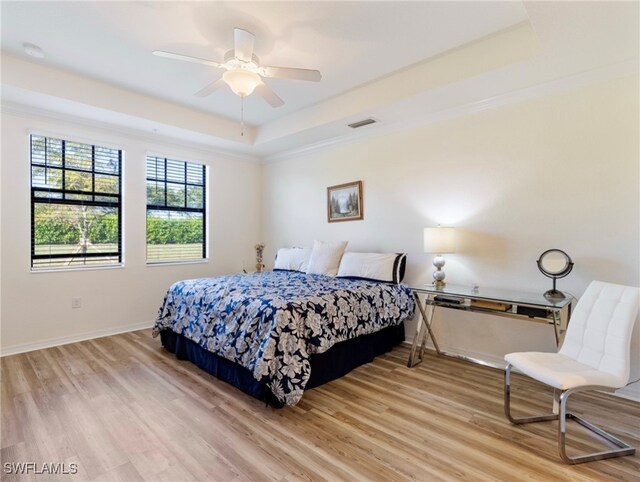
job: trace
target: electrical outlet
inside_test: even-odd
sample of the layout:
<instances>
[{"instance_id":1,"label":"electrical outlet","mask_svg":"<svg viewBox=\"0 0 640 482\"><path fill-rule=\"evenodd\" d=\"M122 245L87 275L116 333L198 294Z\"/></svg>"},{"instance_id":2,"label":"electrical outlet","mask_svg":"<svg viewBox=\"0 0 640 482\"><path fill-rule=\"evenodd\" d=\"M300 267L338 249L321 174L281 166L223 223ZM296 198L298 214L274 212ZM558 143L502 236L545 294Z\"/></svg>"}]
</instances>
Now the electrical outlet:
<instances>
[{"instance_id":1,"label":"electrical outlet","mask_svg":"<svg viewBox=\"0 0 640 482\"><path fill-rule=\"evenodd\" d=\"M74 297L73 299L72 297L72 308L75 309L81 308L82 304L82 299L78 297Z\"/></svg>"}]
</instances>

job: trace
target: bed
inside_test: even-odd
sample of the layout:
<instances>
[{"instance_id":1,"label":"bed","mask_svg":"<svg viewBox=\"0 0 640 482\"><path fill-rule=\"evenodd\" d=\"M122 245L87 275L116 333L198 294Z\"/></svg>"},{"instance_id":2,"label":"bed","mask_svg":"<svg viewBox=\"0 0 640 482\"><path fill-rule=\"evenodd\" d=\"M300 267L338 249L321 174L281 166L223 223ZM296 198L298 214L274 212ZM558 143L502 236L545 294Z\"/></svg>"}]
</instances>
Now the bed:
<instances>
[{"instance_id":1,"label":"bed","mask_svg":"<svg viewBox=\"0 0 640 482\"><path fill-rule=\"evenodd\" d=\"M389 350L404 339L404 321L414 315L415 305L410 289L406 285L310 274L294 271L275 271L263 273L225 276L180 281L172 285L168 291L153 330L153 335L161 337L163 346L181 359L188 359L211 374L276 407L297 404L304 391L339 377L358 366Z\"/></svg>"}]
</instances>

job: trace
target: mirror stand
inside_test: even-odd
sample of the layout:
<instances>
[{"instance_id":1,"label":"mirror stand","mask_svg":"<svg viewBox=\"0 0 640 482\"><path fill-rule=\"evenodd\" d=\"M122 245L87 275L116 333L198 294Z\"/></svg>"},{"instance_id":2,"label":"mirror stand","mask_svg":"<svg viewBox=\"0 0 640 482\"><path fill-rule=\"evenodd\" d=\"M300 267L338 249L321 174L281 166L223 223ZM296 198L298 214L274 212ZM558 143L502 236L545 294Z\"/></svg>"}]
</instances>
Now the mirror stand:
<instances>
[{"instance_id":1,"label":"mirror stand","mask_svg":"<svg viewBox=\"0 0 640 482\"><path fill-rule=\"evenodd\" d=\"M563 299L566 297L563 292L556 289L556 282L557 278L553 277L555 278L552 278L553 283L553 287L549 290L544 293L545 298L552 299Z\"/></svg>"}]
</instances>

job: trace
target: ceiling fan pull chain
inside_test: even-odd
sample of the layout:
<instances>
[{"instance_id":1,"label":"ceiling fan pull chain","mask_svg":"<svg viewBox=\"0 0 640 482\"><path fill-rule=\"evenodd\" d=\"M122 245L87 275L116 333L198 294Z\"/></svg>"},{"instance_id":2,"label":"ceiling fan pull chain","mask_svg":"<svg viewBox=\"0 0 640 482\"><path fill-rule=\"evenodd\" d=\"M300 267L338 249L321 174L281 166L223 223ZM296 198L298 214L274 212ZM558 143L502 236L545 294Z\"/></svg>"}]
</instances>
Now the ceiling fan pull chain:
<instances>
[{"instance_id":1,"label":"ceiling fan pull chain","mask_svg":"<svg viewBox=\"0 0 640 482\"><path fill-rule=\"evenodd\" d=\"M244 136L244 113L243 115L244 109L244 96L241 96L241 124L240 122L241 128L241 136Z\"/></svg>"}]
</instances>

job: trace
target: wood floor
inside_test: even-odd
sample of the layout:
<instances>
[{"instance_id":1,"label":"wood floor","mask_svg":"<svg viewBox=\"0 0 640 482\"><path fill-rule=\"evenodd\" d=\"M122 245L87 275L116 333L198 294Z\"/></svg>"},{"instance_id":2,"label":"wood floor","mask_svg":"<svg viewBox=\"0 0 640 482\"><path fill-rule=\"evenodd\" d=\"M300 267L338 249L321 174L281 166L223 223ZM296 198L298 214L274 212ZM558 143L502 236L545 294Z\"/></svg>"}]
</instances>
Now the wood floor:
<instances>
[{"instance_id":1,"label":"wood floor","mask_svg":"<svg viewBox=\"0 0 640 482\"><path fill-rule=\"evenodd\" d=\"M451 359L429 356L415 369L406 369L407 347L400 347L336 381L306 393L298 406L274 410L167 353L146 330L2 358L1 452L3 480L335 480L472 480L640 480L640 459L639 455L571 467L558 462L554 423L511 426L502 415L502 372ZM602 425L626 441L640 448L640 404L605 395L577 395L570 403L572 410ZM58 477L6 475L4 468L12 462L77 464L78 474ZM515 377L515 406L532 412L545 410L550 402L550 392L542 393L536 383ZM572 423L570 442L577 450L600 446Z\"/></svg>"}]
</instances>

